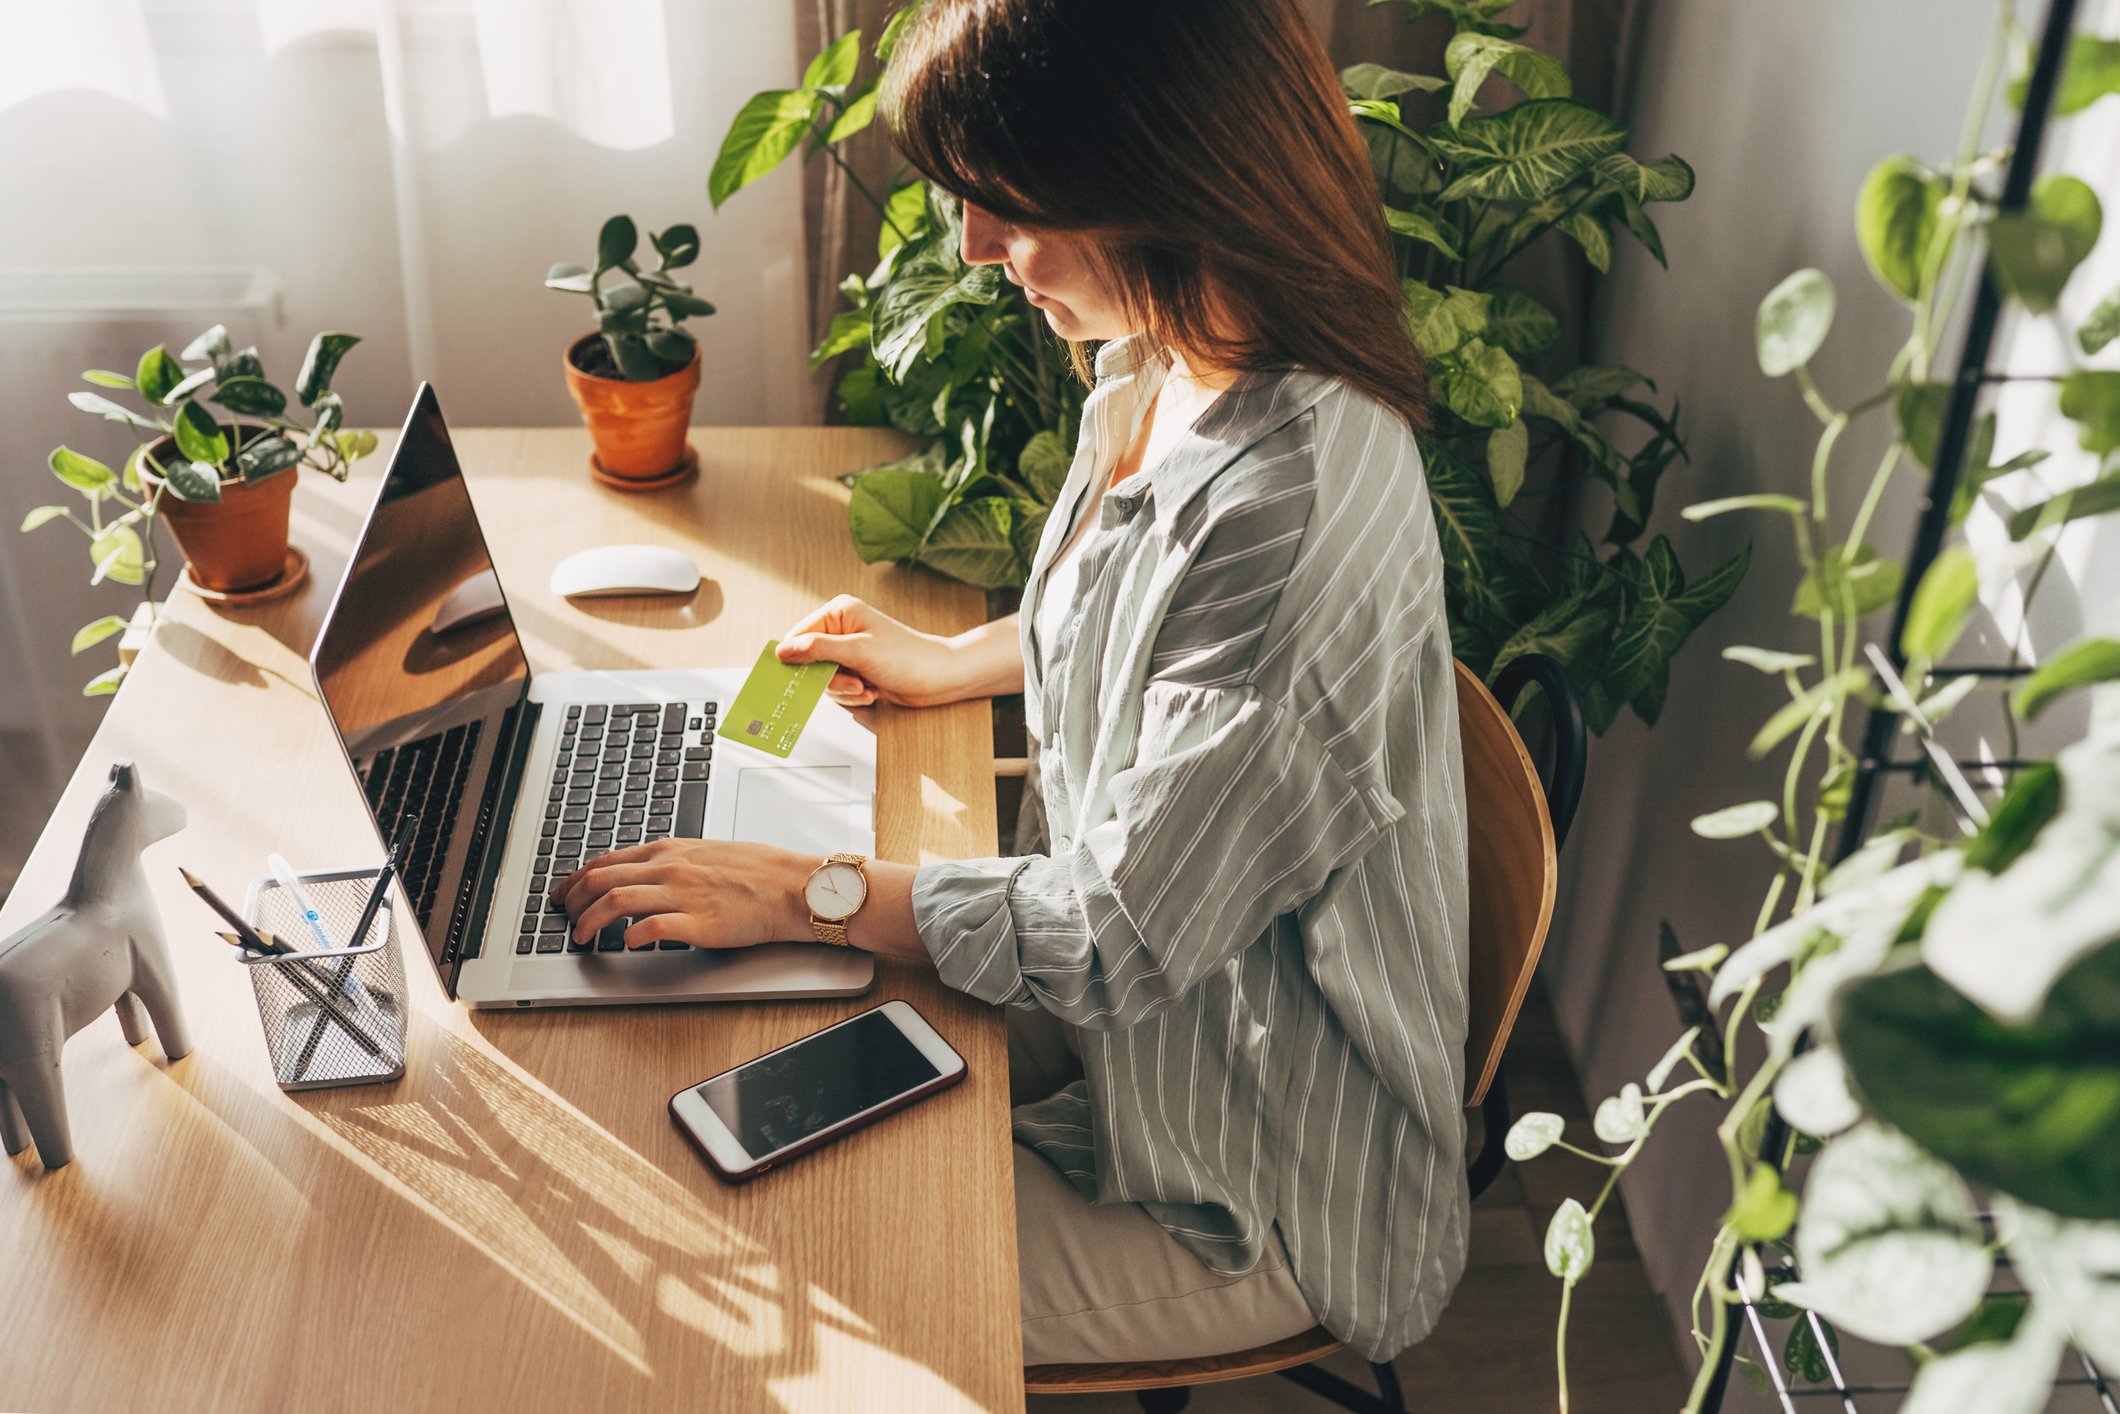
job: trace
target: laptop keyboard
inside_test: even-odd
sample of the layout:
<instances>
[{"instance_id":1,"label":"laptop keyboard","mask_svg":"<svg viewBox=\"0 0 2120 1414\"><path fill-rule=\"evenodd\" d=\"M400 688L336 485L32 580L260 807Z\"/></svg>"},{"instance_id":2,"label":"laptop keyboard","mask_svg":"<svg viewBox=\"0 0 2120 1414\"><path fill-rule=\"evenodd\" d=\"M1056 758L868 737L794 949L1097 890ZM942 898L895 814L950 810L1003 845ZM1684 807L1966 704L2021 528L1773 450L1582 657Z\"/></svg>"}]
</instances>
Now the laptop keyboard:
<instances>
[{"instance_id":1,"label":"laptop keyboard","mask_svg":"<svg viewBox=\"0 0 2120 1414\"><path fill-rule=\"evenodd\" d=\"M448 852L468 769L476 754L483 722L472 721L377 752L361 773L364 791L386 840L394 837L400 820L407 814L416 815L420 823L401 861L399 877L425 932L429 929L442 866Z\"/></svg>"},{"instance_id":2,"label":"laptop keyboard","mask_svg":"<svg viewBox=\"0 0 2120 1414\"><path fill-rule=\"evenodd\" d=\"M697 838L703 829L718 703L709 701L660 704L571 704L567 708L544 811L535 865L521 904L516 954L626 953L623 934L633 919L619 918L586 944L571 939L567 914L547 898L551 884L573 872L584 861L614 849L668 837ZM665 939L658 948L683 951L689 944Z\"/></svg>"}]
</instances>

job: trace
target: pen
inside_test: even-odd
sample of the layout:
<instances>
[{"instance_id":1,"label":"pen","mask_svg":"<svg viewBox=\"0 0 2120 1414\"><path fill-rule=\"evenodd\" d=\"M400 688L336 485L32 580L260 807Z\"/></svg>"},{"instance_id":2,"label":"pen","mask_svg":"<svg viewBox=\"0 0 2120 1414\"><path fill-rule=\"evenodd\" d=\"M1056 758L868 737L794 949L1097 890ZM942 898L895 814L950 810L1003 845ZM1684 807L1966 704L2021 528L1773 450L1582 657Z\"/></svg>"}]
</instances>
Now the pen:
<instances>
[{"instance_id":1,"label":"pen","mask_svg":"<svg viewBox=\"0 0 2120 1414\"><path fill-rule=\"evenodd\" d=\"M325 950L334 950L338 946L323 925L321 916L293 868L283 855L275 852L268 856L267 863L277 882L303 917L314 937L319 948Z\"/></svg>"},{"instance_id":2,"label":"pen","mask_svg":"<svg viewBox=\"0 0 2120 1414\"><path fill-rule=\"evenodd\" d=\"M417 816L409 814L400 819L385 858L355 926L350 945L357 948L363 945L372 922L385 900L395 870L417 826ZM319 1015L296 1063L295 1073L298 1078L305 1073L324 1032L325 1019ZM355 990L350 980L355 961L349 957L341 960L336 970L334 987L351 995ZM274 856L275 868L285 862ZM295 896L297 904L306 907L300 896Z\"/></svg>"},{"instance_id":3,"label":"pen","mask_svg":"<svg viewBox=\"0 0 2120 1414\"><path fill-rule=\"evenodd\" d=\"M385 1059L383 1049L330 999L322 988L306 974L300 965L281 967L281 972L340 1023L356 1043L377 1059ZM283 955L293 950L289 946L268 934L252 933L253 937L268 955ZM253 951L253 944L235 933L220 931L216 935L233 946ZM296 1070L297 1078L306 1068L309 1057L306 1053Z\"/></svg>"}]
</instances>

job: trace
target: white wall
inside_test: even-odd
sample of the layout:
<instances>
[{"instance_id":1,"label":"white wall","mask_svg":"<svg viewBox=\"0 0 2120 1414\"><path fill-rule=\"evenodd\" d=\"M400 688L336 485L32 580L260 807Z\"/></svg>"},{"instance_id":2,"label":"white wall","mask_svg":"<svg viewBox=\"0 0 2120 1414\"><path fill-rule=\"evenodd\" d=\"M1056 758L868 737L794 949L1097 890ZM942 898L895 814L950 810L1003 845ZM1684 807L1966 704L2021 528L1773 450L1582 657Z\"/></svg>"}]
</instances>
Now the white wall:
<instances>
[{"instance_id":1,"label":"white wall","mask_svg":"<svg viewBox=\"0 0 2120 1414\"><path fill-rule=\"evenodd\" d=\"M1546 973L1593 1103L1650 1066L1680 1030L1655 961L1659 919L1669 919L1688 949L1745 938L1771 872L1760 848L1694 839L1686 824L1696 813L1778 793L1780 761L1748 762L1744 744L1783 697L1778 685L1717 655L1729 643L1813 650L1815 627L1786 613L1798 574L1779 518L1732 516L1690 527L1676 513L1689 501L1767 489L1805 495L1817 428L1791 382L1766 380L1754 361L1753 320L1757 301L1788 272L1810 264L1826 270L1839 290L1839 318L1815 369L1826 394L1844 404L1874 390L1907 331L1903 310L1870 279L1855 245L1852 214L1857 190L1873 162L1895 150L1946 158L1953 148L1996 6L1989 0L1786 0L1770 5L1666 0L1645 5L1631 86L1635 153L1679 152L1699 171L1698 191L1684 206L1654 208L1672 263L1668 274L1629 244L1600 296L1593 331L1598 356L1643 370L1683 404L1693 465L1666 477L1658 522L1698 573L1753 542L1753 570L1734 602L1697 635L1676 663L1664 722L1647 732L1629 715L1592 749L1588 790L1564 859L1564 888ZM1626 1182L1625 1197L1645 1263L1683 1333L1686 1301L1729 1191L1706 1107L1669 1118ZM1874 422L1843 439L1832 492L1844 527L1885 443L1884 428ZM1902 557L1911 543L1918 473L1902 472L1869 538L1884 553ZM2047 612L2035 640L2048 648L2081 627L2081 591L2065 569L2041 594ZM2004 420L1999 457L2061 434L2035 409ZM1985 618L1962 650L1966 660L2000 657L1995 626ZM2036 25L2044 6L2026 3L2021 16ZM2107 209L2120 212L2107 171Z\"/></svg>"}]
</instances>

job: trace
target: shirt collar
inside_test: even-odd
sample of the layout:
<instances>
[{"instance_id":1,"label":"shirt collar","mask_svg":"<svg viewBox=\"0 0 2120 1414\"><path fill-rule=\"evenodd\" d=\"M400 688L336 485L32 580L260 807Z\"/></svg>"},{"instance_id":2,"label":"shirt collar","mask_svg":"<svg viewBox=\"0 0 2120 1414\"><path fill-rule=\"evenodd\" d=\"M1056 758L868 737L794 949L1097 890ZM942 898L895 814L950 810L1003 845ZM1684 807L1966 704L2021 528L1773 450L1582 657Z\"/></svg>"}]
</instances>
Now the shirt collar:
<instances>
[{"instance_id":1,"label":"shirt collar","mask_svg":"<svg viewBox=\"0 0 2120 1414\"><path fill-rule=\"evenodd\" d=\"M1252 446L1314 406L1334 384L1330 377L1297 365L1244 372L1212 402L1188 434L1159 465L1111 489L1108 495L1124 498L1151 495L1158 523L1167 527L1201 490Z\"/></svg>"}]
</instances>

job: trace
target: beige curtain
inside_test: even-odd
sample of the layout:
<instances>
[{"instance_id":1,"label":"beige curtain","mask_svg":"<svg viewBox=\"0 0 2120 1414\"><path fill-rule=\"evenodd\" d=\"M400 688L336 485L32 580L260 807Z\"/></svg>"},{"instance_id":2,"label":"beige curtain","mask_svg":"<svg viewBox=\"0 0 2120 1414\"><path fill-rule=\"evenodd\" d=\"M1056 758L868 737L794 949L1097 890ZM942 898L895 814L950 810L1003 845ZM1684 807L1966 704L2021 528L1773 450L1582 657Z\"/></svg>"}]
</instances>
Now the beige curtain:
<instances>
[{"instance_id":1,"label":"beige curtain","mask_svg":"<svg viewBox=\"0 0 2120 1414\"><path fill-rule=\"evenodd\" d=\"M1526 40L1563 58L1581 98L1625 121L1623 79L1631 16L1640 0L1521 0L1505 18L1530 26ZM845 173L827 159L812 159L806 167L804 211L808 263L809 319L813 343L820 339L838 305L837 286L848 271L867 271L873 263L879 219ZM1431 14L1409 25L1400 6L1366 6L1362 0L1301 0L1338 66L1369 60L1413 72L1442 73L1441 53L1452 29L1447 19ZM1554 355L1571 361L1579 358L1592 280L1571 248L1549 239L1518 264L1518 281L1562 316L1570 341ZM796 0L799 59L804 62L829 40L858 25L867 48L901 0ZM898 159L879 125L844 145L842 156L871 191L881 194ZM816 407L829 416L828 391L837 371L829 367L816 378Z\"/></svg>"}]
</instances>

